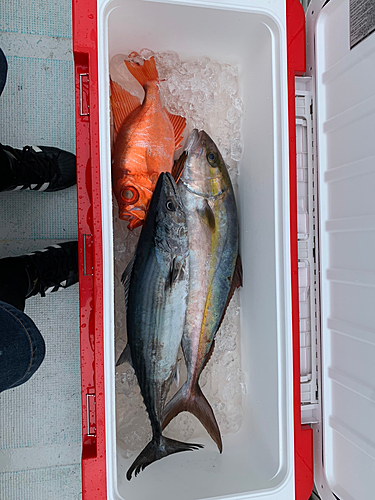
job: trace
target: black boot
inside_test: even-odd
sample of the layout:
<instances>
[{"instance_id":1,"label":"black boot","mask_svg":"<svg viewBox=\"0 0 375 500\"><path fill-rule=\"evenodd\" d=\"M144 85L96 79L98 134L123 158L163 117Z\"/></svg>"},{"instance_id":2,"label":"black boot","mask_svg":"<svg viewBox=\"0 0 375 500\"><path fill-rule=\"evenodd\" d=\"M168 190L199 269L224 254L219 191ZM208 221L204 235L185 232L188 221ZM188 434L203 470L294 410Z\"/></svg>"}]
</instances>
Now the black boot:
<instances>
[{"instance_id":1,"label":"black boot","mask_svg":"<svg viewBox=\"0 0 375 500\"><path fill-rule=\"evenodd\" d=\"M54 147L42 146L25 146L22 150L0 144L0 191L23 190L28 189L36 191L44 191L49 192L56 191L73 186L76 182L76 158L74 154Z\"/></svg>"},{"instance_id":2,"label":"black boot","mask_svg":"<svg viewBox=\"0 0 375 500\"><path fill-rule=\"evenodd\" d=\"M66 242L50 246L42 250L25 255L0 259L0 300L11 304L17 308L23 311L25 306L25 299L40 293L42 297L48 292L54 292L61 288L66 288L78 282L78 241Z\"/></svg>"}]
</instances>

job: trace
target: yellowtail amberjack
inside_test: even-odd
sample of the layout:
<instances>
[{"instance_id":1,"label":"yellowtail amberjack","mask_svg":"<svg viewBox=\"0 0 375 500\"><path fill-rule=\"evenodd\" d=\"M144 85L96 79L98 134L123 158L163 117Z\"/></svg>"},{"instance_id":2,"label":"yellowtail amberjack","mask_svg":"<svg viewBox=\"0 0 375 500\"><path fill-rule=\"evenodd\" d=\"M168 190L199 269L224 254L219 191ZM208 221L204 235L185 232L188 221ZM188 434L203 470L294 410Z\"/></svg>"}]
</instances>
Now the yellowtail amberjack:
<instances>
[{"instance_id":1,"label":"yellowtail amberjack","mask_svg":"<svg viewBox=\"0 0 375 500\"><path fill-rule=\"evenodd\" d=\"M218 149L210 137L203 131L194 130L188 140L186 150L187 155L178 188L186 214L189 243L189 287L186 320L182 340L182 347L188 371L187 381L168 403L163 412L163 429L177 415L183 411L189 411L199 419L222 452L222 444L220 431L211 407L198 385L199 378L213 351L215 337L235 288L241 285L242 271L238 251L238 227L236 203L232 185L226 166Z\"/></svg>"}]
</instances>

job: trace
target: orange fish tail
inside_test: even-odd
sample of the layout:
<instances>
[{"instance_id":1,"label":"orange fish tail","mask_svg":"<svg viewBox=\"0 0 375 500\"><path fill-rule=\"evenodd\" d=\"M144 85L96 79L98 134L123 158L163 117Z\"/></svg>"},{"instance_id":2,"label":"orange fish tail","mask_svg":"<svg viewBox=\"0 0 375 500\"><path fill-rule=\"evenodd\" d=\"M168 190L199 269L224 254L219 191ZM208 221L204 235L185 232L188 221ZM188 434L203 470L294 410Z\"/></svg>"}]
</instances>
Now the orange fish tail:
<instances>
[{"instance_id":1,"label":"orange fish tail","mask_svg":"<svg viewBox=\"0 0 375 500\"><path fill-rule=\"evenodd\" d=\"M154 56L149 59L144 61L143 65L130 61L124 61L129 71L136 79L143 87L147 82L154 81L158 81L158 73L157 71Z\"/></svg>"}]
</instances>

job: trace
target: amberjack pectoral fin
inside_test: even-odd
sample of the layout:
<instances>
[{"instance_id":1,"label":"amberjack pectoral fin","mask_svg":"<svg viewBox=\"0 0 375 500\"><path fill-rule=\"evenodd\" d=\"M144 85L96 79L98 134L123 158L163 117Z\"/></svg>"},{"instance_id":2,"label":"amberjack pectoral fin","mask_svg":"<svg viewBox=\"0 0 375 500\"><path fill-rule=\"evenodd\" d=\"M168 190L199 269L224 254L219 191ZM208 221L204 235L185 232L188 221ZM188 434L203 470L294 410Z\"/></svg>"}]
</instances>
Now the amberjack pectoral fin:
<instances>
[{"instance_id":1,"label":"amberjack pectoral fin","mask_svg":"<svg viewBox=\"0 0 375 500\"><path fill-rule=\"evenodd\" d=\"M216 223L215 221L215 217L212 210L207 201L208 200L204 200L204 205L201 209L201 207L197 207L196 211L202 220L212 232L215 230Z\"/></svg>"},{"instance_id":2,"label":"amberjack pectoral fin","mask_svg":"<svg viewBox=\"0 0 375 500\"><path fill-rule=\"evenodd\" d=\"M185 118L181 116L172 114L165 110L168 116L174 130L175 148L176 152L181 146L182 139L182 135L185 129L186 125L186 118Z\"/></svg>"},{"instance_id":3,"label":"amberjack pectoral fin","mask_svg":"<svg viewBox=\"0 0 375 500\"><path fill-rule=\"evenodd\" d=\"M129 344L128 343L122 352L116 364L116 367L119 366L124 363L127 362L133 367L130 348Z\"/></svg>"},{"instance_id":4,"label":"amberjack pectoral fin","mask_svg":"<svg viewBox=\"0 0 375 500\"><path fill-rule=\"evenodd\" d=\"M127 116L138 107L141 105L140 101L137 97L132 95L121 87L120 85L110 79L110 84L111 94L110 98L112 111L113 115L114 129L114 140L115 140L119 130Z\"/></svg>"},{"instance_id":5,"label":"amberjack pectoral fin","mask_svg":"<svg viewBox=\"0 0 375 500\"><path fill-rule=\"evenodd\" d=\"M194 388L194 393L188 391L188 387L186 382L181 388L166 405L163 411L162 428L163 429L168 425L170 421L180 413L184 411L188 411L194 415L200 421L216 444L221 454L222 451L222 441L220 431L213 411L209 403L203 394L198 384Z\"/></svg>"}]
</instances>

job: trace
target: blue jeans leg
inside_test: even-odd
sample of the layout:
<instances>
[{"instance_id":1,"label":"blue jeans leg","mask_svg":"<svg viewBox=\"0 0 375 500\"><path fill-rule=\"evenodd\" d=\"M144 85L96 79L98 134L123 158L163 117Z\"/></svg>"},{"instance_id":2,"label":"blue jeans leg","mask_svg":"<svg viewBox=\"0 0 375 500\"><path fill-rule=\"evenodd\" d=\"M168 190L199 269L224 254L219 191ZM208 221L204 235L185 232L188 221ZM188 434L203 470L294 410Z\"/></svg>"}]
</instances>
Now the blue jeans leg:
<instances>
[{"instance_id":1,"label":"blue jeans leg","mask_svg":"<svg viewBox=\"0 0 375 500\"><path fill-rule=\"evenodd\" d=\"M0 300L0 392L16 387L26 382L37 370L41 364L45 356L45 342L40 332L32 320L23 312L11 305Z\"/></svg>"}]
</instances>

